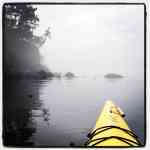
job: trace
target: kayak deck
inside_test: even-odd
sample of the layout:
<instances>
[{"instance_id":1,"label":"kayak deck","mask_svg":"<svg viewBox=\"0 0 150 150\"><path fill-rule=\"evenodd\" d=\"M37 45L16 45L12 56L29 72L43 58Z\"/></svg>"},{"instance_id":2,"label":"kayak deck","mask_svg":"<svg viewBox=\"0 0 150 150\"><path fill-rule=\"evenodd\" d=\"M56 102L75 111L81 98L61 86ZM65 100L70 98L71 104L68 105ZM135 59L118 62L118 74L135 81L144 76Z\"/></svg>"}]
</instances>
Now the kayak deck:
<instances>
[{"instance_id":1,"label":"kayak deck","mask_svg":"<svg viewBox=\"0 0 150 150\"><path fill-rule=\"evenodd\" d=\"M96 122L96 124L94 128L91 133L88 134L89 140L84 144L87 146L114 147L112 146L119 147L140 146L141 144L137 137L129 127L127 123L123 117L125 116L122 110L111 101L109 100L108 102L107 100L101 113Z\"/></svg>"}]
</instances>

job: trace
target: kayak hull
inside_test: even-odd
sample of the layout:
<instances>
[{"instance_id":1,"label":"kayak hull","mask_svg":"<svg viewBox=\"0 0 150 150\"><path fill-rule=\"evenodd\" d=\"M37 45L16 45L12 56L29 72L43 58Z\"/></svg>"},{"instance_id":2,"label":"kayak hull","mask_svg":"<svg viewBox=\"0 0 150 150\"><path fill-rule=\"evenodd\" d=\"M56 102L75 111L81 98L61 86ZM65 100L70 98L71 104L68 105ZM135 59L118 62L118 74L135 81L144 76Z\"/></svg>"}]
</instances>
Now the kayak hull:
<instances>
[{"instance_id":1,"label":"kayak hull","mask_svg":"<svg viewBox=\"0 0 150 150\"><path fill-rule=\"evenodd\" d=\"M102 111L97 120L95 126L89 134L89 139L86 143L87 146L109 147L125 147L134 146L138 146L141 144L137 137L134 133L129 127L125 119L124 118L125 115L121 109L112 102L113 101L108 100L105 104Z\"/></svg>"}]
</instances>

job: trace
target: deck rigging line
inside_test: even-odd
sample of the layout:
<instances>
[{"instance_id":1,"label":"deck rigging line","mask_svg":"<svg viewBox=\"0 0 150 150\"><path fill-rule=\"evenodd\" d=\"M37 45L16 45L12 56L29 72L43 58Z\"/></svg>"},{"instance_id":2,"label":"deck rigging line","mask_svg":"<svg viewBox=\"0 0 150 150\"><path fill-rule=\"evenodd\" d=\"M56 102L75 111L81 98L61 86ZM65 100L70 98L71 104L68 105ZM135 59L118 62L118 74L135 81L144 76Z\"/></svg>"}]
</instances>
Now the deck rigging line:
<instances>
[{"instance_id":1,"label":"deck rigging line","mask_svg":"<svg viewBox=\"0 0 150 150\"><path fill-rule=\"evenodd\" d=\"M128 145L133 147L133 145L134 147L136 143L137 146L142 146L142 145L137 136L138 135L133 134L135 133L130 130L122 128L117 126L112 126L112 125L110 126L105 126L98 128L92 132L87 135L89 139L85 144L85 146L89 147L88 146L88 145L92 143L94 144L90 145L90 147L93 146L94 146L102 142L110 139L113 138L117 139L123 142L128 144ZM94 139L92 141L92 138L100 133L104 132L105 131L110 129L114 129L115 128L125 132L126 133L134 138L135 138L136 141L135 141L125 138L118 136L111 136L105 137Z\"/></svg>"}]
</instances>

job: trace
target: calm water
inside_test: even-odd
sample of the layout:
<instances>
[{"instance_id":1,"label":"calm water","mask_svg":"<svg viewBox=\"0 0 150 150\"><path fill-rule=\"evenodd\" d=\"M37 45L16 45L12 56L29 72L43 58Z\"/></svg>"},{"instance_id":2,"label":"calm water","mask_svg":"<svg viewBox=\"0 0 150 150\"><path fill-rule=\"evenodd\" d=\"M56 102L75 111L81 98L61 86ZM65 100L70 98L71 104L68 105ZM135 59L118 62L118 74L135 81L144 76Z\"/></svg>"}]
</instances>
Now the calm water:
<instances>
[{"instance_id":1,"label":"calm water","mask_svg":"<svg viewBox=\"0 0 150 150\"><path fill-rule=\"evenodd\" d=\"M144 140L144 81L134 78L127 78L111 80L105 79L102 77L97 79L91 78L76 78L71 80L63 79L41 80L42 81L30 80L9 80L5 81L4 90L4 114L4 142L6 145L23 146L70 146L70 144L74 144L76 146L82 146L85 141L87 140L86 135L95 124L95 122L104 104L106 99L111 99L118 105L122 108L126 115L126 120L128 121L129 125L136 133L140 137L143 142Z\"/></svg>"}]
</instances>

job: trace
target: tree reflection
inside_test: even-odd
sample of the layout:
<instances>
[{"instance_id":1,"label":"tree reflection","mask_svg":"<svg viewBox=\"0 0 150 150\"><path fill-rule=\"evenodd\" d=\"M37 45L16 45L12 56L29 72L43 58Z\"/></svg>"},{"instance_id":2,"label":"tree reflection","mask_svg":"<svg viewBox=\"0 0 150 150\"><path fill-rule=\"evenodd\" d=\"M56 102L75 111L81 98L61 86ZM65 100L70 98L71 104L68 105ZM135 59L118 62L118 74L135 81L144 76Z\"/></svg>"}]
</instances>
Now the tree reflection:
<instances>
[{"instance_id":1,"label":"tree reflection","mask_svg":"<svg viewBox=\"0 0 150 150\"><path fill-rule=\"evenodd\" d=\"M5 80L4 83L4 90L3 95L4 93L3 102L3 142L5 146L34 146L34 142L31 139L32 135L36 132L36 125L32 117L32 110L35 109L42 109L41 104L39 98L39 91L40 83L39 81L23 80ZM45 109L43 113L43 114L46 120L50 120L48 118L48 113Z\"/></svg>"},{"instance_id":2,"label":"tree reflection","mask_svg":"<svg viewBox=\"0 0 150 150\"><path fill-rule=\"evenodd\" d=\"M42 117L43 115L43 120L46 122L48 126L50 125L49 120L50 122L50 114L49 109L43 108L42 110L43 112Z\"/></svg>"}]
</instances>

